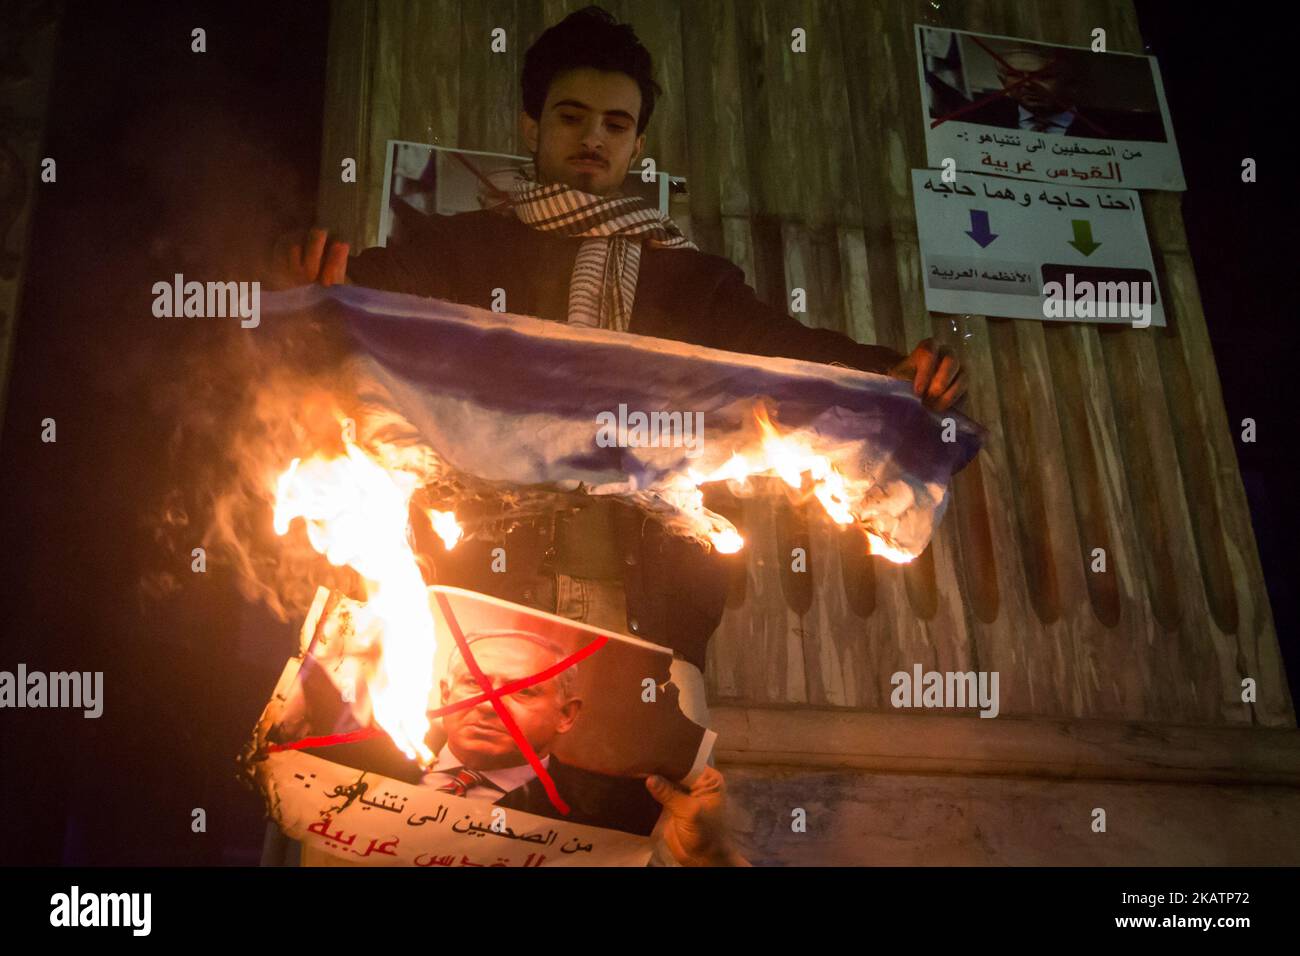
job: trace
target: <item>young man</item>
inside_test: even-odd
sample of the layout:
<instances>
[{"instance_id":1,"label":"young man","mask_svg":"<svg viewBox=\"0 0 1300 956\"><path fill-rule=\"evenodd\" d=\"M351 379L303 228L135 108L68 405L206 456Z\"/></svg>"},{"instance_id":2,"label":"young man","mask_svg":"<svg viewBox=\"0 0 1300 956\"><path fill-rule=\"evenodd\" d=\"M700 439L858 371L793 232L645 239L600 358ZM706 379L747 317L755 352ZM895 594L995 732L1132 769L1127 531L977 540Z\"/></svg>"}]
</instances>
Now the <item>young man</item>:
<instances>
[{"instance_id":1,"label":"young man","mask_svg":"<svg viewBox=\"0 0 1300 956\"><path fill-rule=\"evenodd\" d=\"M836 333L811 328L759 301L737 268L726 260L699 252L674 225L620 192L623 181L641 155L659 87L651 77L651 57L630 29L596 7L587 7L544 32L527 54L522 78L524 109L519 118L522 134L533 156L534 187L516 191L506 217L483 212L433 218L427 232L402 248L368 250L349 263L349 244L329 240L325 229L286 237L277 245L268 279L273 287L347 282L435 295L439 290L460 292L456 300L489 307L494 288L506 288L508 311L567 321L591 321L594 315L610 327L751 353L831 361L912 378L916 392L936 411L949 407L964 394L964 379L956 359L925 340L906 359L880 346L862 346ZM547 247L547 269L509 258L501 248L475 273L487 272L490 284L462 280L454 266L475 260L463 247L490 248L497 238L512 246ZM691 279L680 295L665 298L661 286ZM724 306L726 316L710 313L709 305ZM554 292L563 290L562 308L556 308ZM568 261L576 270L548 268ZM452 248L440 249L437 239L445 237ZM441 261L427 257L433 251L445 252ZM529 282L512 282L526 272Z\"/></svg>"},{"instance_id":2,"label":"young man","mask_svg":"<svg viewBox=\"0 0 1300 956\"><path fill-rule=\"evenodd\" d=\"M887 348L860 344L840 334L807 326L759 300L740 269L725 259L700 252L673 223L635 197L621 196L623 179L640 157L659 88L651 77L651 57L631 30L597 7L587 7L544 32L525 55L520 131L535 159L500 208L418 221L391 247L370 249L349 261L347 244L329 241L324 229L285 238L277 246L267 283L272 288L347 282L489 308L503 289L507 311L747 353L833 363L912 379L916 393L935 411L957 402L966 388L955 357L924 341L906 358ZM663 533L656 522L610 501L591 500L575 512L475 548L463 546L437 559L439 579L671 646L678 656L673 675L686 715L703 724L707 719L702 671L706 644L722 616L729 568L717 555ZM715 809L722 796L709 785L698 795L655 793L667 805L692 814L706 797ZM510 574L486 574L490 547L508 545Z\"/></svg>"}]
</instances>

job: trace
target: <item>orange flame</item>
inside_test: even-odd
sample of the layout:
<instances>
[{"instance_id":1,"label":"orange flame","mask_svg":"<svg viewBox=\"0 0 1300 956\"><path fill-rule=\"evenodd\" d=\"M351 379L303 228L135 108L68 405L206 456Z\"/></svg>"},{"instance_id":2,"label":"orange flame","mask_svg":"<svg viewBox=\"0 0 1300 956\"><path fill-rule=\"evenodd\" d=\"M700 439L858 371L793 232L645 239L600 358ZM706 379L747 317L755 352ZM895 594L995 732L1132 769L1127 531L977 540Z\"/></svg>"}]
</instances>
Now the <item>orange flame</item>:
<instances>
[{"instance_id":1,"label":"orange flame","mask_svg":"<svg viewBox=\"0 0 1300 956\"><path fill-rule=\"evenodd\" d=\"M870 554L880 556L894 563L909 563L915 559L915 555L897 548L887 542L881 537L870 531L865 532L868 541Z\"/></svg>"},{"instance_id":2,"label":"orange flame","mask_svg":"<svg viewBox=\"0 0 1300 956\"><path fill-rule=\"evenodd\" d=\"M343 431L344 456L295 459L276 482L274 524L277 534L286 534L294 518L303 518L310 544L335 565L349 565L361 575L367 591L366 621L359 630L358 641L372 652L367 681L375 720L407 756L427 766L435 757L424 741L430 730L427 708L433 691L436 630L422 574L411 546L408 524L410 501L421 480L412 472L386 466L356 445L350 421ZM775 475L802 495L816 498L836 524L851 525L863 521L863 503L873 484L869 479L849 480L805 436L779 432L760 405L754 413L761 434L755 446L733 454L723 465L706 474L690 469L653 490L655 495L685 513L718 552L737 553L746 542L731 522L705 508L700 485L723 480L744 487L751 476ZM464 536L453 512L429 509L426 513L448 551ZM878 534L864 529L870 552L899 564L914 558Z\"/></svg>"},{"instance_id":3,"label":"orange flame","mask_svg":"<svg viewBox=\"0 0 1300 956\"><path fill-rule=\"evenodd\" d=\"M463 530L458 523L453 512L430 509L428 513L433 529L442 539L447 550L452 550L463 536Z\"/></svg>"},{"instance_id":4,"label":"orange flame","mask_svg":"<svg viewBox=\"0 0 1300 956\"><path fill-rule=\"evenodd\" d=\"M415 473L381 463L355 444L355 426L343 421L343 456L294 459L277 480L273 527L284 536L296 518L302 518L312 546L337 566L351 566L364 581L367 601L356 639L369 651L366 676L374 720L409 757L427 767L435 756L424 741L429 732L428 706L434 683L435 628L424 581L411 546L408 526L409 504L422 480ZM701 485L724 480L744 488L751 476L777 476L804 497L815 497L838 525L858 524L865 534L870 552L900 564L915 558L862 526L863 505L872 480L849 480L802 435L780 433L760 405L754 412L760 439L708 474L691 470L654 489L653 495L682 511L721 554L734 554L746 544L734 525L704 506ZM453 511L427 510L426 514L448 551L456 547L464 533Z\"/></svg>"},{"instance_id":5,"label":"orange flame","mask_svg":"<svg viewBox=\"0 0 1300 956\"><path fill-rule=\"evenodd\" d=\"M435 624L428 602L426 587L408 537L408 507L420 479L407 472L389 471L354 444L344 432L345 457L296 459L276 482L274 525L277 534L286 534L294 518L303 518L310 544L335 565L349 565L361 575L366 586L369 624L361 638L377 651L366 677L375 720L408 757L428 766L435 756L424 741L430 730L427 708L434 682ZM456 540L460 531L451 513L442 513L439 532L446 542L454 527Z\"/></svg>"},{"instance_id":6,"label":"orange flame","mask_svg":"<svg viewBox=\"0 0 1300 956\"><path fill-rule=\"evenodd\" d=\"M725 480L744 488L751 476L778 476L791 488L803 492L807 481L807 495L816 498L833 521L841 525L854 525L863 520L863 501L873 485L869 479L850 480L836 468L829 458L815 450L807 437L783 433L769 420L765 407L758 405L753 413L761 433L757 448L735 453L720 467L707 474L690 470L684 479L670 482L665 497L691 516L716 549L723 553L735 553L745 542L731 523L703 508L699 485ZM909 563L915 556L892 545L878 534L864 529L870 552L896 563Z\"/></svg>"}]
</instances>

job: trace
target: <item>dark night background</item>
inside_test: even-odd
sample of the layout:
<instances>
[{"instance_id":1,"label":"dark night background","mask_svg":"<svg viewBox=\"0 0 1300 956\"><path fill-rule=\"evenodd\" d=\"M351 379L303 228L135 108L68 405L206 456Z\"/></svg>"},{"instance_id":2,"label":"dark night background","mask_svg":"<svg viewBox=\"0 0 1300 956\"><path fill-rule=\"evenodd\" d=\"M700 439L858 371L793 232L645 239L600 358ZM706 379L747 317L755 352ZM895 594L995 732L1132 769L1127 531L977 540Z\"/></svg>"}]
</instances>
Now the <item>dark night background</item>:
<instances>
[{"instance_id":1,"label":"dark night background","mask_svg":"<svg viewBox=\"0 0 1300 956\"><path fill-rule=\"evenodd\" d=\"M240 598L226 573L184 574L179 592L149 599L140 584L161 569L152 511L178 479L164 454L174 428L164 396L178 356L208 347L227 327L203 322L171 326L164 337L150 311L152 283L179 271L197 280L244 274L274 234L311 221L319 162L328 13L323 2L201 4L67 4L43 154L58 158L58 183L40 187L0 451L0 579L5 582L0 669L105 671L105 716L87 721L78 710L5 710L0 718L0 864L250 864L258 861L264 828L259 798L236 781L234 761L294 644L294 627L269 620ZM1255 417L1260 440L1237 448L1291 685L1300 687L1286 469L1293 430L1283 414L1298 351L1291 291L1296 214L1285 136L1294 81L1292 14L1189 16L1187 3L1138 1L1143 34L1160 63L1189 188L1183 207L1231 423ZM195 25L207 29L207 53L191 54L188 36ZM1241 159L1258 160L1259 183L1241 183ZM58 442L41 444L39 422L57 420ZM207 833L191 833L191 809L207 809Z\"/></svg>"}]
</instances>

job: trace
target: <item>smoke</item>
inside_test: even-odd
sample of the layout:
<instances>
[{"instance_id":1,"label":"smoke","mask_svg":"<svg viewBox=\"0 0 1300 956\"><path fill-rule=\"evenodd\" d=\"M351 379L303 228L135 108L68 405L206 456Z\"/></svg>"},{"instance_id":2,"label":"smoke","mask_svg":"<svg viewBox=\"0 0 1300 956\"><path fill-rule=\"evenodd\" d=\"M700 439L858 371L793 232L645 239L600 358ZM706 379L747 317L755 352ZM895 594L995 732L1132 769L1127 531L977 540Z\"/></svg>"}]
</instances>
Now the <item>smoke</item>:
<instances>
[{"instance_id":1,"label":"smoke","mask_svg":"<svg viewBox=\"0 0 1300 956\"><path fill-rule=\"evenodd\" d=\"M294 316L263 324L256 334L235 330L219 338L215 347L191 352L157 394L157 402L169 409L174 425L166 446L175 482L165 498L151 514L156 539L168 554L169 567L188 567L193 546L203 547L210 566L230 569L244 598L262 603L281 621L301 619L318 584L358 594L355 573L329 564L311 546L300 526L281 538L272 527L275 481L294 458L306 458L316 453L343 454L341 420L348 417L347 344L338 328L319 320ZM171 591L177 583L173 572L161 572L145 578L143 592L156 597Z\"/></svg>"},{"instance_id":2,"label":"smoke","mask_svg":"<svg viewBox=\"0 0 1300 956\"><path fill-rule=\"evenodd\" d=\"M150 464L163 470L160 493L151 488L140 519L155 548L137 585L143 603L153 604L182 589L202 547L208 574L230 574L245 599L263 604L281 621L298 621L305 614L318 584L360 594L360 582L350 569L333 567L311 547L301 526L280 538L272 528L274 481L294 457L341 450L339 419L348 413L347 344L339 328L311 317L264 317L258 329L243 329L236 318L155 318L149 298L153 284L181 273L188 282L260 280L275 237L313 223L318 142L287 143L286 133L251 107L258 97L240 76L215 59L191 96L134 116L115 146L115 190L104 193L100 218L135 226L121 246L126 265L97 285L111 285L127 323L110 323L97 346L117 353L99 375L107 394L125 403L144 401L160 441Z\"/></svg>"},{"instance_id":3,"label":"smoke","mask_svg":"<svg viewBox=\"0 0 1300 956\"><path fill-rule=\"evenodd\" d=\"M141 596L154 601L176 591L195 547L203 547L209 568L229 571L245 600L263 604L279 621L296 623L304 617L319 585L365 600L362 578L350 568L333 566L310 544L302 521L293 522L286 536L276 535L273 525L277 481L295 459L346 456L345 436L391 473L403 473L414 478L408 530L426 582L436 581L435 556L444 550L431 525L429 509L454 510L466 531L466 538L497 538L516 522L555 506L558 496L549 491L503 487L449 470L410 423L395 411L392 399L368 372L368 361L356 354L342 326L316 312L289 314L272 311L257 330L240 330L237 325L187 353L154 392L155 402L172 424L165 446L173 482L149 513L150 530L162 553L160 569L141 580Z\"/></svg>"}]
</instances>

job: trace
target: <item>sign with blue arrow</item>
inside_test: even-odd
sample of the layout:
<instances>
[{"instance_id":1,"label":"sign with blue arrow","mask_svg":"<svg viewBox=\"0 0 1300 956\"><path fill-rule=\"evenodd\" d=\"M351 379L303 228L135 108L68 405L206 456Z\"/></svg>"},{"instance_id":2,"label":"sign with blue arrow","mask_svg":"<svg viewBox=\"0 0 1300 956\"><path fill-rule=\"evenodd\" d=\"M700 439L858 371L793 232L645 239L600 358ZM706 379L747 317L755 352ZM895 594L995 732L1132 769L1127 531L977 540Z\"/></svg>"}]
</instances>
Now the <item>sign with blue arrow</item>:
<instances>
[{"instance_id":1,"label":"sign with blue arrow","mask_svg":"<svg viewBox=\"0 0 1300 956\"><path fill-rule=\"evenodd\" d=\"M988 211L982 210L970 210L970 217L971 228L966 233L982 248L986 248L998 237L990 231Z\"/></svg>"},{"instance_id":2,"label":"sign with blue arrow","mask_svg":"<svg viewBox=\"0 0 1300 956\"><path fill-rule=\"evenodd\" d=\"M927 309L937 312L1052 320L1123 323L1141 327L1165 325L1165 316L1138 195L1132 190L1096 188L1067 183L1047 184L958 171L913 170L913 189Z\"/></svg>"}]
</instances>

